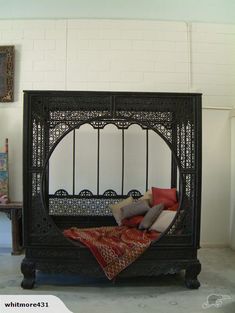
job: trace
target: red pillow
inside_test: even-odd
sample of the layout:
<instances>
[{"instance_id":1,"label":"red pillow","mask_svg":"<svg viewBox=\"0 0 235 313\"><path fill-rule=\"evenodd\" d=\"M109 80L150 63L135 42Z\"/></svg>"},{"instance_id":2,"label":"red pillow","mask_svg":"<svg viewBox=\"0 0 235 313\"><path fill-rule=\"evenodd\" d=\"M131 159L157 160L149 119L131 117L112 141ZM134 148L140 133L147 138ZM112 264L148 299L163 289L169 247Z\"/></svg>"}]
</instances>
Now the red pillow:
<instances>
[{"instance_id":1,"label":"red pillow","mask_svg":"<svg viewBox=\"0 0 235 313\"><path fill-rule=\"evenodd\" d=\"M130 218L126 218L122 220L122 226L134 227L138 227L139 225L142 221L144 217L145 216L139 215L135 216L134 216Z\"/></svg>"},{"instance_id":2,"label":"red pillow","mask_svg":"<svg viewBox=\"0 0 235 313\"><path fill-rule=\"evenodd\" d=\"M176 188L167 189L163 189L154 187L152 187L152 195L153 199L152 204L153 206L158 204L163 203L166 209L167 208L174 206L177 202L177 192Z\"/></svg>"},{"instance_id":3,"label":"red pillow","mask_svg":"<svg viewBox=\"0 0 235 313\"><path fill-rule=\"evenodd\" d=\"M177 211L179 206L179 203L178 202L172 206L168 208L168 210L173 211Z\"/></svg>"}]
</instances>

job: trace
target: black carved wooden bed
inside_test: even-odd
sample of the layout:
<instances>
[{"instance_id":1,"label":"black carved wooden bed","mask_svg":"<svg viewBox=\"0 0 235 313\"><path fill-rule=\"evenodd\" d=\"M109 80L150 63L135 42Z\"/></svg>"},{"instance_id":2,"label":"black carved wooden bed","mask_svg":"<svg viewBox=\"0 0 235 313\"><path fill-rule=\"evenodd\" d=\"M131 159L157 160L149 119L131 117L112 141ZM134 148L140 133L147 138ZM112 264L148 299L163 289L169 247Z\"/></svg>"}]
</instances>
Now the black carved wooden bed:
<instances>
[{"instance_id":1,"label":"black carved wooden bed","mask_svg":"<svg viewBox=\"0 0 235 313\"><path fill-rule=\"evenodd\" d=\"M24 130L23 165L24 243L26 254L21 266L24 277L22 287L28 289L33 287L36 279L36 271L60 273L66 272L77 273L91 277L104 277L104 274L89 250L82 245L75 245L63 236L62 230L70 226L85 227L93 227L109 225L116 225L108 205L131 195L137 199L142 193L134 188L125 194L123 186L124 182L124 157L122 140L122 159L121 188L119 194L110 188L101 194L99 186L99 140L100 132L107 124L114 124L121 132L124 141L124 131L134 124L138 124L146 135L146 151L145 190L149 189L148 180L149 169L148 164L148 131L153 131L161 137L171 150L171 187L177 187L179 191L179 199L180 205L176 217L172 223L156 242L137 260L122 272L118 276L123 277L143 276L147 277L161 274L176 273L185 269L185 283L188 288L198 288L200 284L197 278L202 266L197 258L197 251L199 247L200 227L201 179L201 94L183 93L106 92L74 91L24 91ZM97 155L97 187L96 192L91 192L88 188L76 193L73 181L73 189L70 193L62 188L51 195L49 191L49 160L56 147L66 135L78 129L87 122L97 131L98 148Z\"/></svg>"}]
</instances>

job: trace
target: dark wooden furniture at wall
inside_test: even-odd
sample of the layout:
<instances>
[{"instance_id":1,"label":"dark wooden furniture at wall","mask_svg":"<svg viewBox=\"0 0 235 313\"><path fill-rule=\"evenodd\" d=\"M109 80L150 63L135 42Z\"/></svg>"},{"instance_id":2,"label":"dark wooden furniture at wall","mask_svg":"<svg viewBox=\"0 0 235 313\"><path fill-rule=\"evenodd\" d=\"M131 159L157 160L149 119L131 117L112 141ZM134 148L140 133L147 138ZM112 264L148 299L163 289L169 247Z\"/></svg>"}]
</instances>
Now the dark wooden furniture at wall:
<instances>
[{"instance_id":1,"label":"dark wooden furniture at wall","mask_svg":"<svg viewBox=\"0 0 235 313\"><path fill-rule=\"evenodd\" d=\"M138 198L141 194L138 190L131 190L126 194L118 194L111 189L100 195L98 187L95 196L90 190L82 190L77 194L70 194L65 190L59 190L53 195L49 195L49 159L55 148L68 133L79 129L82 124L89 123L99 133L105 125L114 124L119 130L123 131L133 124L139 124L146 133L151 130L158 134L170 148L172 153L171 172L171 187L177 187L177 176L179 172L179 195L180 207L175 219L157 242L153 243L149 249L137 260L121 273L119 277L148 276L156 276L160 274L175 273L185 269L185 283L188 288L198 288L200 284L197 278L202 266L197 258L197 250L199 246L200 228L201 178L201 95L185 93L98 92L46 91L24 91L24 167L23 172L24 204L24 244L26 251L26 256L22 263L21 269L24 276L22 283L22 288L32 288L35 282L36 270L59 273L64 272L74 272L93 277L104 277L104 274L89 250L82 245L74 245L62 235L62 230L70 226L85 227L90 227L116 224L108 208L108 204L131 195ZM148 166L146 161L146 190L148 187Z\"/></svg>"},{"instance_id":2,"label":"dark wooden furniture at wall","mask_svg":"<svg viewBox=\"0 0 235 313\"><path fill-rule=\"evenodd\" d=\"M21 254L22 250L22 225L21 221L22 215L22 202L10 202L12 203L4 204L0 204L0 212L4 212L9 217L11 221L12 235L12 255L17 255Z\"/></svg>"}]
</instances>

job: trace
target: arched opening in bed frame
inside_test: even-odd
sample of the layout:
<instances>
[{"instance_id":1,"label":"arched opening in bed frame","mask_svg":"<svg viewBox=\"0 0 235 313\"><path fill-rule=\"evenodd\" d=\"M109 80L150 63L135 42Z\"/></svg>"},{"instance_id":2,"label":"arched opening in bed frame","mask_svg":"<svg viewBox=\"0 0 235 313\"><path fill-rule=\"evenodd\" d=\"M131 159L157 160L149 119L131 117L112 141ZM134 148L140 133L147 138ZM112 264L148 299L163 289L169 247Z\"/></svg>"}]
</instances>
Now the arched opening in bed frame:
<instances>
[{"instance_id":1,"label":"arched opening in bed frame","mask_svg":"<svg viewBox=\"0 0 235 313\"><path fill-rule=\"evenodd\" d=\"M200 284L197 279L201 266L197 258L197 249L199 248L200 232L201 170L201 95L185 93L100 92L44 91L26 91L24 95L24 163L23 175L24 227L24 245L26 249L26 256L22 263L22 271L24 279L21 285L25 288L32 288L35 281L35 270L41 270L58 272L78 272L90 276L102 275L88 252L77 247L72 247L71 243L62 236L61 229L67 222L64 216L51 216L49 202L53 200L53 196L49 194L49 159L58 143L70 132L86 123L90 123L98 131L108 124L114 124L122 130L133 124L141 125L143 131L151 130L158 134L165 142L172 152L171 171L171 186L177 187L177 165L180 176L180 208L176 218L166 231L161 239L155 244L139 259L124 271L120 276L153 276L169 272L173 273L186 269L185 281L188 288L198 288ZM90 216L80 221L90 226L104 225L104 216ZM86 201L95 196L86 191L74 197ZM69 198L66 192L62 191L55 195L60 203ZM110 191L100 196L109 198L118 196ZM132 194L138 197L138 193Z\"/></svg>"},{"instance_id":2,"label":"arched opening in bed frame","mask_svg":"<svg viewBox=\"0 0 235 313\"><path fill-rule=\"evenodd\" d=\"M150 129L147 125L138 121L132 120L119 119L110 121L98 118L94 121L83 122L70 129L67 125L59 123L55 127L63 127L68 129L53 145L44 164L42 177L41 196L46 214L48 214L57 227L62 231L66 228L71 227L83 228L116 225L109 206L131 196L136 199L140 198L147 191L153 186L165 188L177 188L179 207L175 217L158 239L158 240L172 227L171 233L183 231L183 228L179 229L179 219L182 221L185 212L181 210L182 194L182 176L178 164L177 158L169 145L159 131ZM90 125L96 134L96 144L94 157L96 165L96 187L92 193L90 185L76 192L76 137L84 125ZM102 151L105 147L105 143L101 144L102 132L108 125L113 125L120 133L119 151L121 158L121 166L119 175L119 179L121 184L119 188L112 188L110 183L106 181L104 185L109 186L105 191L101 189L102 178L100 165L102 158ZM128 136L128 131L133 126L138 126L142 132L135 131L135 140L140 142L140 136L144 134L144 159L141 165L144 167L142 183L139 188L132 185L138 177L132 177L129 190L125 188L125 182L128 178L124 170L127 170L125 152L125 142ZM152 145L157 144L156 148L160 146L161 140L169 148L165 157L171 159L168 165L169 169L171 168L171 162L175 164L174 169L170 171L169 180L167 185L160 186L158 179L154 179L154 184L149 186L149 178L154 165L150 163L151 154L150 153L150 137L151 131L154 135L152 141ZM53 178L50 170L53 165L53 156L56 150L60 148L59 158L61 159L62 142L70 135L70 144L67 144L63 152L71 155L70 161L70 165L62 162L54 169L54 173L60 170L62 166L70 168L70 180L69 193L64 186L55 190L53 194L50 192L51 186L50 182ZM178 226L174 224L178 220ZM115 136L113 132L110 136ZM161 168L161 163L157 165ZM109 171L108 165L106 170ZM89 132L88 136L92 135ZM115 191L119 189L119 192Z\"/></svg>"}]
</instances>

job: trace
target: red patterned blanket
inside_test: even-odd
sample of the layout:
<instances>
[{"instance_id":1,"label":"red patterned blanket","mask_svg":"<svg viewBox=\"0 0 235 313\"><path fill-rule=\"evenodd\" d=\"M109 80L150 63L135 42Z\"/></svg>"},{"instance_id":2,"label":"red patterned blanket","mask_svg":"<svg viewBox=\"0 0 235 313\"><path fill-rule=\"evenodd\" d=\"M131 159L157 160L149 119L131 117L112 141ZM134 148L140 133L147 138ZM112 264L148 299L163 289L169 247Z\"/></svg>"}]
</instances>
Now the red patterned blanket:
<instances>
[{"instance_id":1,"label":"red patterned blanket","mask_svg":"<svg viewBox=\"0 0 235 313\"><path fill-rule=\"evenodd\" d=\"M139 230L135 228L129 228L125 226L105 227L80 229L74 227L64 230L63 234L68 238L81 242L88 247L95 257L107 276L110 280L114 278L131 263L133 262L150 246L151 242L159 237L159 233L154 231L148 232Z\"/></svg>"}]
</instances>

